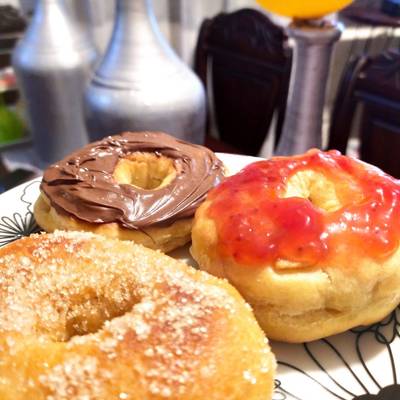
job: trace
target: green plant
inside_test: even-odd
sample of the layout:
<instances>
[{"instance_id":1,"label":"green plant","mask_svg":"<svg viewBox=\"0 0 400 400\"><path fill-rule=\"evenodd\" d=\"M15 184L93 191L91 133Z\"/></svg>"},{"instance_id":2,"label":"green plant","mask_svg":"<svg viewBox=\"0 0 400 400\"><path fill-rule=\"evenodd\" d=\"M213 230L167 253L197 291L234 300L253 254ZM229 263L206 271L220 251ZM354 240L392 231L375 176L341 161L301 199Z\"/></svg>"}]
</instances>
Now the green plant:
<instances>
[{"instance_id":1,"label":"green plant","mask_svg":"<svg viewBox=\"0 0 400 400\"><path fill-rule=\"evenodd\" d=\"M23 121L16 112L8 108L4 102L3 98L0 95L0 144L18 139L24 136L25 131L25 127Z\"/></svg>"}]
</instances>

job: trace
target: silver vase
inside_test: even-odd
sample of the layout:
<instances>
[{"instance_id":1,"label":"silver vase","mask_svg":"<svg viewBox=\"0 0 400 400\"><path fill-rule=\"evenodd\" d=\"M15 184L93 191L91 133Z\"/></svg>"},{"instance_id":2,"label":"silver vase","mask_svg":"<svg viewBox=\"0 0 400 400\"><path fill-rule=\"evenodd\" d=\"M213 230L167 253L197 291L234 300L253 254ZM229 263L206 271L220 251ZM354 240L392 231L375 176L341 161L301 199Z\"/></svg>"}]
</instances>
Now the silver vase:
<instances>
[{"instance_id":1,"label":"silver vase","mask_svg":"<svg viewBox=\"0 0 400 400\"><path fill-rule=\"evenodd\" d=\"M341 33L340 26L329 21L299 20L292 23L288 28L288 36L294 40L294 52L293 63L286 113L281 137L275 155L290 155L303 153L311 148L322 148L322 127L326 88L329 75L330 65L334 44L339 40Z\"/></svg>"},{"instance_id":2,"label":"silver vase","mask_svg":"<svg viewBox=\"0 0 400 400\"><path fill-rule=\"evenodd\" d=\"M86 32L81 29L69 15L62 0L38 0L33 17L25 35L14 50L12 62L24 100L34 145L39 159L44 165L59 160L67 154L87 143L88 139L84 118L83 107L83 97L85 84L87 83L97 56L96 51Z\"/></svg>"},{"instance_id":3,"label":"silver vase","mask_svg":"<svg viewBox=\"0 0 400 400\"><path fill-rule=\"evenodd\" d=\"M105 55L86 92L85 97L87 123L91 141L124 131L159 130L169 133L179 138L196 143L202 143L204 139L206 110L204 89L200 81L190 68L179 59L159 30L150 0L117 0L116 19L111 41Z\"/></svg>"}]
</instances>

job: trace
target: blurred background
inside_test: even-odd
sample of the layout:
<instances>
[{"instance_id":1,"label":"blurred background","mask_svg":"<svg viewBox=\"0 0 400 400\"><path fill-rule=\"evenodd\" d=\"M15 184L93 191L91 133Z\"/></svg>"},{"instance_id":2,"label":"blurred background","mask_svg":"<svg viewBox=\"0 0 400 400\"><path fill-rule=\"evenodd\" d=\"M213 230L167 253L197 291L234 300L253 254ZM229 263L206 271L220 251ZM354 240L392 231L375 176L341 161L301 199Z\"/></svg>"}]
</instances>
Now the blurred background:
<instances>
[{"instance_id":1,"label":"blurred background","mask_svg":"<svg viewBox=\"0 0 400 400\"><path fill-rule=\"evenodd\" d=\"M292 53L292 44L284 31L290 20L269 13L257 5L255 0L152 0L154 15L162 33L171 47L190 70L194 71L204 86L207 103L204 142L215 150L270 157L274 152L284 116ZM334 148L378 164L388 172L400 177L400 166L393 159L400 141L397 137L400 130L396 114L400 104L396 84L400 69L397 54L400 36L400 0L355 0L349 7L327 18L340 24L342 34L334 49L324 105L322 135L324 148ZM36 5L35 0L0 0L0 163L1 191L11 187L29 177L40 174L50 161L37 156L38 138L32 135L32 119L29 115L29 108L13 64L12 57L18 42L27 33ZM105 56L116 20L116 3L112 0L63 0L64 11L76 30L84 31L97 55L86 80L87 84ZM239 14L248 8L264 15L272 25L259 23L255 14ZM263 39L275 49L258 54L248 48L256 49ZM384 116L366 121L377 110ZM220 14L234 17L229 20L216 19ZM218 34L217 23L228 24ZM246 35L249 29L255 30L250 39ZM366 134L371 141L362 147ZM230 30L235 23L236 29L233 36ZM232 52L238 62L231 60Z\"/></svg>"}]
</instances>

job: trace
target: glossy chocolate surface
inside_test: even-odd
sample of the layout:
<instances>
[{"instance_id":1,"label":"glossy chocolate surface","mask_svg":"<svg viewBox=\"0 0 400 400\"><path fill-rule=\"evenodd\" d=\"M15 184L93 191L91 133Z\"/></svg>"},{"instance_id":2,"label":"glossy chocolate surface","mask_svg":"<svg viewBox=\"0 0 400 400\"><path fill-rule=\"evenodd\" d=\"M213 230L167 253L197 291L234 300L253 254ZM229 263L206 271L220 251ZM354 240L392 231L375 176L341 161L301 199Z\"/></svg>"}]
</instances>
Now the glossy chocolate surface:
<instances>
[{"instance_id":1,"label":"glossy chocolate surface","mask_svg":"<svg viewBox=\"0 0 400 400\"><path fill-rule=\"evenodd\" d=\"M126 132L93 143L73 153L61 161L49 167L44 173L41 189L50 200L51 204L57 211L90 223L105 223L116 222L129 229L140 229L153 225L168 225L181 218L192 217L197 208L205 198L208 191L223 179L223 166L221 161L207 148L178 140L164 133L152 132ZM126 184L119 184L113 176L117 163L135 152L150 152L158 156L165 156L172 160L177 175L170 183L163 187L149 190Z\"/></svg>"}]
</instances>

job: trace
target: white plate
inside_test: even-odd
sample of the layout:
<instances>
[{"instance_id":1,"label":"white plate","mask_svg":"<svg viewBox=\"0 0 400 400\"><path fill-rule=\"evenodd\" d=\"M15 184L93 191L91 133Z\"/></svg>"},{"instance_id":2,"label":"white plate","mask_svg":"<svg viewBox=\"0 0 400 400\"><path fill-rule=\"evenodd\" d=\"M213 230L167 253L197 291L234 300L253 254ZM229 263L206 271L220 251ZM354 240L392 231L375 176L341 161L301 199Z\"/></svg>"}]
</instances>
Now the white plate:
<instances>
[{"instance_id":1,"label":"white plate","mask_svg":"<svg viewBox=\"0 0 400 400\"><path fill-rule=\"evenodd\" d=\"M342 334L306 344L294 345L273 342L272 347L279 362L276 384L273 400L284 400L288 399L303 400L400 400L400 386L397 382L400 377L400 312L397 308L393 313L380 323L367 327L358 328ZM32 207L38 195L40 180L36 179L0 195L0 247L20 237L38 230L32 214ZM220 156L227 166L230 172L234 173L256 159L249 157L222 154ZM180 258L188 258L187 253L179 252L174 255Z\"/></svg>"}]
</instances>

